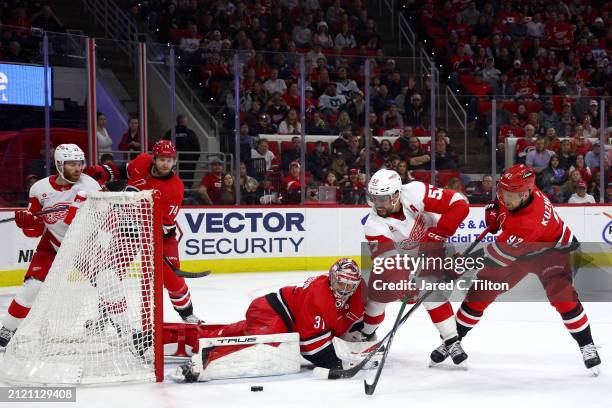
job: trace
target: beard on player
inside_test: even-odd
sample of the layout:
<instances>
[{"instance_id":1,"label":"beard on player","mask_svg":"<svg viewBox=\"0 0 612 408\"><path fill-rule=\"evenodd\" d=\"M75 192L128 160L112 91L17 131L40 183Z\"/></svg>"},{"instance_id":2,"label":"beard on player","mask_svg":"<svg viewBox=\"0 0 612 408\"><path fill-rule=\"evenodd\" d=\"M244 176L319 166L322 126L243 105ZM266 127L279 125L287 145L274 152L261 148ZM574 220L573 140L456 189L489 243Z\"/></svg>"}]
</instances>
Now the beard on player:
<instances>
[{"instance_id":1,"label":"beard on player","mask_svg":"<svg viewBox=\"0 0 612 408\"><path fill-rule=\"evenodd\" d=\"M381 217L386 217L393 213L397 212L398 209L396 208L399 202L399 192L397 192L392 195L387 195L379 196L368 194L368 201L375 210L377 214Z\"/></svg>"},{"instance_id":2,"label":"beard on player","mask_svg":"<svg viewBox=\"0 0 612 408\"><path fill-rule=\"evenodd\" d=\"M81 174L83 170L83 163L80 161L66 161L61 166L63 175L62 173L63 178L72 183L75 183L79 181Z\"/></svg>"},{"instance_id":3,"label":"beard on player","mask_svg":"<svg viewBox=\"0 0 612 408\"><path fill-rule=\"evenodd\" d=\"M153 163L152 172L154 176L159 177L165 177L169 175L172 171L174 167L175 163L175 158L171 157L158 156L154 158Z\"/></svg>"}]
</instances>

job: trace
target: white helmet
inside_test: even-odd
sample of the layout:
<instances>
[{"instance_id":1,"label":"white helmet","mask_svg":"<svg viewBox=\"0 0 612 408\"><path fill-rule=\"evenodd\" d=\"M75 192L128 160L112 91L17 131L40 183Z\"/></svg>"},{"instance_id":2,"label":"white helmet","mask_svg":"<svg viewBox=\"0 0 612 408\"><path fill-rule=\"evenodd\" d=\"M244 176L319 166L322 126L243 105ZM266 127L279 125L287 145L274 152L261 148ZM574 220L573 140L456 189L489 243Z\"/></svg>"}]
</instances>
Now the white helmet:
<instances>
[{"instance_id":1,"label":"white helmet","mask_svg":"<svg viewBox=\"0 0 612 408\"><path fill-rule=\"evenodd\" d=\"M368 184L368 195L375 196L393 195L393 194L401 189L402 183L400 175L396 171L385 169L381 169L373 175Z\"/></svg>"},{"instance_id":2,"label":"white helmet","mask_svg":"<svg viewBox=\"0 0 612 408\"><path fill-rule=\"evenodd\" d=\"M85 165L85 156L83 151L78 145L74 144L60 144L55 150L54 156L55 164L57 170L60 177L69 183L73 184L75 183L65 178L63 172L63 163L67 161L80 161Z\"/></svg>"}]
</instances>

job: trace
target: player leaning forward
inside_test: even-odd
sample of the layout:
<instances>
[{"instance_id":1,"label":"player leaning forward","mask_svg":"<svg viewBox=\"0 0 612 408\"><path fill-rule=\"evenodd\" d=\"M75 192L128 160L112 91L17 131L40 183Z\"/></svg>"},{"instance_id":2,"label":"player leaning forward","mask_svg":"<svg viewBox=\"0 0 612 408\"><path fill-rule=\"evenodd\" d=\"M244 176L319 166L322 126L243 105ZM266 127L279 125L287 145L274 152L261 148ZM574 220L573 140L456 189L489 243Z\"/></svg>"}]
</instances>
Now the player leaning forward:
<instances>
[{"instance_id":1,"label":"player leaning forward","mask_svg":"<svg viewBox=\"0 0 612 408\"><path fill-rule=\"evenodd\" d=\"M532 169L522 164L518 164L508 169L502 176L498 184L498 199L485 207L485 219L491 233L501 232L494 243L490 244L471 255L484 257L485 266L478 274L478 279L507 284L507 290L513 287L530 273L534 273L540 281L552 306L557 310L565 326L580 348L585 366L596 374L601 361L592 338L589 321L573 285L570 263L570 253L579 243L565 222L558 216L549 200L535 185L535 174ZM458 334L462 339L480 321L486 309L504 290L480 290L472 284L456 316ZM432 361L441 362L448 356L448 351L444 344L432 352Z\"/></svg>"},{"instance_id":2,"label":"player leaning forward","mask_svg":"<svg viewBox=\"0 0 612 408\"><path fill-rule=\"evenodd\" d=\"M70 224L76 213L79 203L85 199L87 192L100 190L100 185L92 178L82 173L85 163L84 152L76 144L61 144L55 150L54 159L58 174L47 177L38 181L29 190L29 206L27 210L20 210L15 212L15 222L27 237L41 237L25 276L24 282L10 304L7 315L2 322L3 326L0 330L0 346L5 348L15 332L23 320L27 316L40 289L49 271ZM42 216L35 216L34 213L56 208L61 210L49 213Z\"/></svg>"},{"instance_id":3,"label":"player leaning forward","mask_svg":"<svg viewBox=\"0 0 612 408\"><path fill-rule=\"evenodd\" d=\"M364 285L359 267L353 260L344 258L336 261L331 267L328 273L310 278L301 285L281 287L278 291L253 299L245 314L245 320L223 326L203 325L194 328L190 325L182 325L185 329L180 336L176 330L178 324L167 324L164 328L164 344L173 344L182 341L194 351L191 364L182 367L182 373L186 381L204 381L213 379L249 376L270 375L269 370L257 366L256 350L250 346L228 346L199 349L198 339L205 338L248 336L252 337L294 332L299 334L299 350L302 356L316 366L327 368L347 368L363 358L372 342L362 342L349 343L340 339L347 336L349 329L363 317L365 305ZM282 353L272 344L266 353ZM378 360L376 356L365 369L375 366ZM241 367L230 374L231 367ZM294 359L292 354L284 359Z\"/></svg>"},{"instance_id":4,"label":"player leaning forward","mask_svg":"<svg viewBox=\"0 0 612 408\"><path fill-rule=\"evenodd\" d=\"M364 226L365 237L370 247L372 259L393 257L400 252L416 256L420 253L430 256L444 257L444 244L469 213L469 206L466 200L461 194L417 181L402 185L400 175L393 170L382 169L374 174L368 185L368 201L373 208L368 216ZM455 364L459 364L467 358L467 354L463 351L457 331L452 307L443 293L435 291L423 304L437 329ZM367 303L361 331L362 338L369 339L374 338L374 332L384 319L386 306L389 302L404 298L406 291L373 290L377 288L372 285L373 274L370 278ZM406 278L410 278L408 272L413 272L411 279L439 280L441 271L407 271ZM405 271L398 271L392 267L385 270L380 277L384 281L393 281Z\"/></svg>"},{"instance_id":5,"label":"player leaning forward","mask_svg":"<svg viewBox=\"0 0 612 408\"><path fill-rule=\"evenodd\" d=\"M174 267L179 268L180 264L175 220L184 197L184 184L174 170L177 156L176 148L170 141L160 140L153 146L152 154L142 153L128 163L118 167L114 164L94 166L87 169L87 173L93 176L101 184L122 179L127 179L126 191L158 190L161 194L163 234L163 253L165 260L172 263ZM177 275L164 261L163 270L163 280L164 286L168 291L172 305L185 323L199 323L200 319L194 315L190 292L184 278Z\"/></svg>"}]
</instances>

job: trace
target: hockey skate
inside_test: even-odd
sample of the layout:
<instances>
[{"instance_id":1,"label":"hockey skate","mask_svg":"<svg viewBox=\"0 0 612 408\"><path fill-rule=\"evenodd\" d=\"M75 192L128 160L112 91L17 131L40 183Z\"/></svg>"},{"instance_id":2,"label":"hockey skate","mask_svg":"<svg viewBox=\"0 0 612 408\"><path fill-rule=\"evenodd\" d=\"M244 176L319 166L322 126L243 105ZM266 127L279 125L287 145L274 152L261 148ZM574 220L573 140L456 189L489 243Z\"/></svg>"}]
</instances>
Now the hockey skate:
<instances>
[{"instance_id":1,"label":"hockey skate","mask_svg":"<svg viewBox=\"0 0 612 408\"><path fill-rule=\"evenodd\" d=\"M194 314L193 313L185 316L181 315L182 320L186 323L191 324L201 324L206 323Z\"/></svg>"},{"instance_id":2,"label":"hockey skate","mask_svg":"<svg viewBox=\"0 0 612 408\"><path fill-rule=\"evenodd\" d=\"M0 347L6 348L8 344L13 336L15 334L16 330L10 330L6 327L2 327L1 329L0 327Z\"/></svg>"},{"instance_id":3,"label":"hockey skate","mask_svg":"<svg viewBox=\"0 0 612 408\"><path fill-rule=\"evenodd\" d=\"M450 355L455 365L460 365L466 360L468 356L463 349L460 341L457 337L453 337L443 343L430 354L431 361L429 366L432 367L443 362Z\"/></svg>"},{"instance_id":4,"label":"hockey skate","mask_svg":"<svg viewBox=\"0 0 612 408\"><path fill-rule=\"evenodd\" d=\"M592 343L590 343L580 348L585 366L588 369L592 372L594 376L599 376L599 365L601 364L601 360L597 351L596 346Z\"/></svg>"}]
</instances>

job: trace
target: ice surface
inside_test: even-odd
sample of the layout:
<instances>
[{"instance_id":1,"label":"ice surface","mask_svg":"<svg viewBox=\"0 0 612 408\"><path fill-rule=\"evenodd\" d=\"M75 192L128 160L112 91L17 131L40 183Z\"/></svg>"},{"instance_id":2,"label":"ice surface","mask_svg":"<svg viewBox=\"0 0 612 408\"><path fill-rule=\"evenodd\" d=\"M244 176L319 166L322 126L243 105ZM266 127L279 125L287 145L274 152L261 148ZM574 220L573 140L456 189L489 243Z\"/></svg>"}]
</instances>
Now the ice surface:
<instances>
[{"instance_id":1,"label":"ice surface","mask_svg":"<svg viewBox=\"0 0 612 408\"><path fill-rule=\"evenodd\" d=\"M177 384L167 379L164 383L113 385L82 387L77 390L77 403L62 404L71 407L172 407L183 408L200 407L306 407L311 408L334 407L449 407L491 408L564 407L612 407L612 377L608 368L612 358L612 305L608 303L588 303L584 305L591 322L592 331L603 361L601 375L595 378L584 368L578 347L567 332L555 310L548 303L500 303L491 305L482 320L464 341L464 348L469 355L467 371L456 369L450 364L427 369L430 351L439 344L439 337L424 310L419 310L409 319L396 336L375 395L366 397L363 388L363 374L353 379L332 381L315 379L306 367L300 374L281 377L217 381L193 384ZM275 290L281 286L299 283L317 273L286 272L280 273L213 275L204 278L189 280L196 314L210 323L225 323L242 319L251 299ZM4 315L16 288L0 288L0 315ZM386 321L379 330L384 334L390 327L399 305L395 304L388 308ZM166 297L165 304L166 321L180 321ZM264 385L264 392L250 392L251 385ZM174 372L177 363L166 363L166 373ZM17 408L30 404L14 403ZM45 407L60 406L51 402ZM372 377L374 371L364 374ZM2 407L12 406L2 402Z\"/></svg>"}]
</instances>

